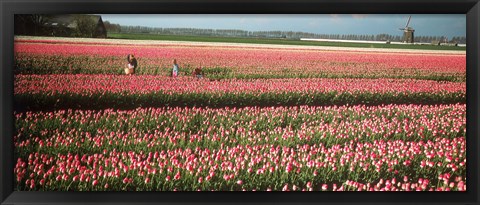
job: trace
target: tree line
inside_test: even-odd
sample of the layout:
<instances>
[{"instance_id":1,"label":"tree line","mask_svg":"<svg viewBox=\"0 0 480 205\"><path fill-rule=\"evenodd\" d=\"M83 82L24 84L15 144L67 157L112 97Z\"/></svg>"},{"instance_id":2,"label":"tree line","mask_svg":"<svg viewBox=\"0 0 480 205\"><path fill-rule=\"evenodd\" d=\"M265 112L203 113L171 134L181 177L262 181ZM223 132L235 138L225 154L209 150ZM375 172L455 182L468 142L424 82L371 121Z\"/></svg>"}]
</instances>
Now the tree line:
<instances>
[{"instance_id":1,"label":"tree line","mask_svg":"<svg viewBox=\"0 0 480 205\"><path fill-rule=\"evenodd\" d=\"M403 35L397 35L384 34L370 35L348 34L321 34L305 32L285 31L250 31L235 29L210 29L188 28L163 28L139 26L126 26L115 24L114 28L107 28L107 31L115 33L144 33L149 34L172 35L182 35L203 36L226 37L235 37L258 38L280 38L289 39L312 38L330 39L349 40L383 41L396 41L398 42L403 41ZM466 43L466 37L462 36L457 36L449 39L445 36L415 36L415 42L427 43L438 42L453 42L462 44Z\"/></svg>"},{"instance_id":2,"label":"tree line","mask_svg":"<svg viewBox=\"0 0 480 205\"><path fill-rule=\"evenodd\" d=\"M121 30L121 25L119 24L114 24L108 21L105 21L103 22L105 27L107 31L108 32L119 33L123 30Z\"/></svg>"}]
</instances>

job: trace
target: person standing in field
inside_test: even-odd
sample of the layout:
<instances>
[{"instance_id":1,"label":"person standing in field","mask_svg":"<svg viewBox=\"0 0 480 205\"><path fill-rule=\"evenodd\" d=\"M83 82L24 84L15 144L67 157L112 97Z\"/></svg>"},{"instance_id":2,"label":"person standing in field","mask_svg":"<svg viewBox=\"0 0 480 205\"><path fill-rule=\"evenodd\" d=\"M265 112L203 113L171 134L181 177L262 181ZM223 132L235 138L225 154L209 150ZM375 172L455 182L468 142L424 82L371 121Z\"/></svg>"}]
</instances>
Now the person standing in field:
<instances>
[{"instance_id":1,"label":"person standing in field","mask_svg":"<svg viewBox=\"0 0 480 205\"><path fill-rule=\"evenodd\" d=\"M173 61L173 67L171 75L173 77L177 77L179 73L179 67L175 58Z\"/></svg>"},{"instance_id":2,"label":"person standing in field","mask_svg":"<svg viewBox=\"0 0 480 205\"><path fill-rule=\"evenodd\" d=\"M129 54L127 57L128 64L126 65L125 72L127 75L131 75L135 73L135 70L138 64L137 65L137 61L134 55L133 54Z\"/></svg>"}]
</instances>

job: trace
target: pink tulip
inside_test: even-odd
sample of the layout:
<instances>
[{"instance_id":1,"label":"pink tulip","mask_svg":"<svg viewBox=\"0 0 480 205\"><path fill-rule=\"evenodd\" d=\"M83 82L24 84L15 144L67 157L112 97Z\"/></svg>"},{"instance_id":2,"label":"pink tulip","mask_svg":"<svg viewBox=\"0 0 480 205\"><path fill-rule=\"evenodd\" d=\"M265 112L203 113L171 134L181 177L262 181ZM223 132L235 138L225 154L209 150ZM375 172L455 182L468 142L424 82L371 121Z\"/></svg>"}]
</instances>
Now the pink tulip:
<instances>
[{"instance_id":1,"label":"pink tulip","mask_svg":"<svg viewBox=\"0 0 480 205\"><path fill-rule=\"evenodd\" d=\"M327 184L323 184L322 187L323 192L324 191L327 190L328 186Z\"/></svg>"}]
</instances>

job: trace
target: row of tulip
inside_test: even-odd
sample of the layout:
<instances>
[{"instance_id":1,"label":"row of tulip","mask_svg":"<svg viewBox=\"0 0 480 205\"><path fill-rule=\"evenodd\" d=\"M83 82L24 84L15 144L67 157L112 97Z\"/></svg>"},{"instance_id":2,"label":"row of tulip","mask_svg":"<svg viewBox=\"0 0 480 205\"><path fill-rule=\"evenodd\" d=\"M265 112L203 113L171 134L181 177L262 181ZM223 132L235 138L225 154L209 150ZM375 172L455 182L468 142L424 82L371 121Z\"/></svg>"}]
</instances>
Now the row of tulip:
<instances>
[{"instance_id":1,"label":"row of tulip","mask_svg":"<svg viewBox=\"0 0 480 205\"><path fill-rule=\"evenodd\" d=\"M131 76L123 75L15 75L14 84L14 90L15 94L22 94L26 93L33 94L39 93L43 94L74 93L90 94L98 92L125 93L131 94L147 93L157 91L162 91L168 93L213 93L262 92L349 92L364 92L381 94L384 93L444 93L461 92L465 93L467 85L463 82L442 82L426 80L400 79L350 79L346 78L336 79L313 78L305 79L238 79L220 80L198 79L191 77L179 77L175 78L162 76L148 75Z\"/></svg>"},{"instance_id":2,"label":"row of tulip","mask_svg":"<svg viewBox=\"0 0 480 205\"><path fill-rule=\"evenodd\" d=\"M381 63L399 68L440 69L459 71L464 71L466 63L466 55L438 54L428 54L422 53L418 54L394 53L364 52L307 50L283 48L284 49L236 47L196 46L189 45L183 46L175 45L171 46L167 45L150 46L142 45L83 45L67 43L62 44L32 43L15 42L15 53L42 54L46 54L56 56L79 56L83 55L92 56L104 56L108 57L113 56L122 57L130 53L136 54L137 57L142 58L169 59L177 58L188 64L200 64L210 67L220 66L221 67L248 67L262 65L268 66L267 68L276 68L285 61L292 65L298 65L299 62L328 62L357 63L361 64L368 63ZM166 63L171 64L170 60Z\"/></svg>"},{"instance_id":3,"label":"row of tulip","mask_svg":"<svg viewBox=\"0 0 480 205\"><path fill-rule=\"evenodd\" d=\"M104 190L131 190L135 191L162 190L216 190L341 191L355 190L364 191L464 191L466 187L465 133L466 121L466 104L450 105L433 105L337 106L317 107L313 106L261 108L257 107L235 108L151 108L126 111L108 109L103 111L83 110L60 110L52 112L29 112L15 113L16 132L14 139L17 161L15 168L17 190L72 190L81 191Z\"/></svg>"},{"instance_id":4,"label":"row of tulip","mask_svg":"<svg viewBox=\"0 0 480 205\"><path fill-rule=\"evenodd\" d=\"M220 78L234 78L238 77L269 78L280 76L292 78L301 76L306 77L346 77L379 78L383 77L396 78L408 78L433 79L455 81L465 81L466 67L466 60L465 55L413 54L367 52L319 51L292 49L244 48L236 48L205 46L164 46L100 45L82 44L15 42L15 72L25 74L79 74L122 74L127 54L132 53L136 54L139 61L138 74L169 75L174 57L179 62L181 74L187 73L199 66L204 67L211 77ZM214 71L219 69L229 71L218 73Z\"/></svg>"},{"instance_id":5,"label":"row of tulip","mask_svg":"<svg viewBox=\"0 0 480 205\"><path fill-rule=\"evenodd\" d=\"M401 79L397 80L389 79L274 79L240 80L221 80L217 81L199 80L189 77L173 78L158 76L75 75L16 75L14 88L15 102L19 109L30 110L69 109L106 109L110 108L123 109L133 109L139 107L156 107L175 106L188 107L197 106L220 107L270 106L329 105L363 104L370 105L393 104L435 104L466 103L465 83Z\"/></svg>"}]
</instances>

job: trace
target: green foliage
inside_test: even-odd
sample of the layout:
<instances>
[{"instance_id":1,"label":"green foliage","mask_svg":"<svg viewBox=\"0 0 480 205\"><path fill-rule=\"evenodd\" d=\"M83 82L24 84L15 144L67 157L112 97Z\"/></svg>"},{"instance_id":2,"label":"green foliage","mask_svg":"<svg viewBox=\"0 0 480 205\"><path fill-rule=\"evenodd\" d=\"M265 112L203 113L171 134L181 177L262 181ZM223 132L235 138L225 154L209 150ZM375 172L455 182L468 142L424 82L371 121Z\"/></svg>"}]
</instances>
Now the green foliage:
<instances>
[{"instance_id":1,"label":"green foliage","mask_svg":"<svg viewBox=\"0 0 480 205\"><path fill-rule=\"evenodd\" d=\"M84 37L89 38L93 37L93 35L95 31L97 23L90 16L86 15L76 15L74 18L74 22L76 25L76 26L72 34L72 36L77 37Z\"/></svg>"},{"instance_id":2,"label":"green foliage","mask_svg":"<svg viewBox=\"0 0 480 205\"><path fill-rule=\"evenodd\" d=\"M271 93L185 93L167 94L161 91L141 94L134 94L112 93L107 92L103 94L97 93L86 95L71 93L47 95L43 94L19 94L15 96L15 102L18 111L33 110L83 109L134 109L140 107L213 107L222 108L220 107L272 106L285 106L314 105L318 106L329 105L357 105L361 104L368 105L397 104L442 104L465 103L466 97L463 93L459 92L455 93L350 93L346 92L340 93L335 92L319 93L305 93L293 92Z\"/></svg>"}]
</instances>

